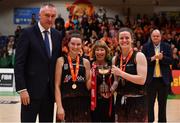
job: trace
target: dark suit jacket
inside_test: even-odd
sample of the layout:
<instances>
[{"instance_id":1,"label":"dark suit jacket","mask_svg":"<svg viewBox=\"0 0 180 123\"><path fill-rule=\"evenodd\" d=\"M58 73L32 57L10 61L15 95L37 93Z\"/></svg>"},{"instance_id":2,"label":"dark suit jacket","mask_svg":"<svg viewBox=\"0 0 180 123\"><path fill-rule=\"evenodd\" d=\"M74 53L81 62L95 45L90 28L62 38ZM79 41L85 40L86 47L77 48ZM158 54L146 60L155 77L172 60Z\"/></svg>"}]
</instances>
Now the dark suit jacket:
<instances>
[{"instance_id":1,"label":"dark suit jacket","mask_svg":"<svg viewBox=\"0 0 180 123\"><path fill-rule=\"evenodd\" d=\"M15 59L15 75L16 91L18 91L26 88L29 93L31 99L38 99L42 98L43 95L49 85L51 90L50 90L54 97L54 80L55 66L57 58L61 55L61 36L60 32L52 28L51 30L52 48L52 55L50 59L48 56L45 47L45 43L44 43L42 35L38 26L38 24L35 25L35 26L24 29L19 39L19 41L17 45Z\"/></svg>"},{"instance_id":2,"label":"dark suit jacket","mask_svg":"<svg viewBox=\"0 0 180 123\"><path fill-rule=\"evenodd\" d=\"M161 41L160 48L160 52L163 51L163 59L161 60L159 60L161 72L163 79L164 83L168 85L172 80L172 76L171 72L170 65L172 62L172 57L170 45L166 43L162 42ZM154 46L152 42L147 42L143 47L142 51L145 55L147 59L148 65L148 66L147 83L151 82L153 77L155 65L155 61L151 61L151 57L155 55Z\"/></svg>"}]
</instances>

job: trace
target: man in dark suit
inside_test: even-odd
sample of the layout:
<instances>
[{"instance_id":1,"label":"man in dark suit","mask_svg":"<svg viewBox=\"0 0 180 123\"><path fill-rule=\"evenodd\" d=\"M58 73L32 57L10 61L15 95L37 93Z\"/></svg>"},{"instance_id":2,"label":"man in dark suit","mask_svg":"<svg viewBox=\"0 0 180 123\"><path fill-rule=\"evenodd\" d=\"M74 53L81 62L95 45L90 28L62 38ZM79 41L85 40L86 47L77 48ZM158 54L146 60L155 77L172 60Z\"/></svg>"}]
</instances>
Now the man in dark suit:
<instances>
[{"instance_id":1,"label":"man in dark suit","mask_svg":"<svg viewBox=\"0 0 180 123\"><path fill-rule=\"evenodd\" d=\"M166 122L166 108L168 92L168 86L172 80L171 75L172 77L171 72L170 65L172 62L172 58L170 46L167 43L161 42L161 34L159 30L157 29L156 29L152 31L151 36L151 41L145 44L143 47L142 51L145 55L147 59L148 63L147 91L148 97L148 107L149 111L148 114L148 120L149 122L153 122L154 120L154 105L156 97L157 95L158 107L158 122Z\"/></svg>"},{"instance_id":2,"label":"man in dark suit","mask_svg":"<svg viewBox=\"0 0 180 123\"><path fill-rule=\"evenodd\" d=\"M31 27L27 28L23 30L18 42L16 50L15 61L15 71L16 91L20 94L21 104L21 122L35 122L38 114L39 116L39 122L53 122L54 102L54 75L56 60L61 54L61 36L60 32L52 28L55 20L57 11L54 5L50 4L45 4L40 9L39 16L40 20L37 24Z\"/></svg>"}]
</instances>

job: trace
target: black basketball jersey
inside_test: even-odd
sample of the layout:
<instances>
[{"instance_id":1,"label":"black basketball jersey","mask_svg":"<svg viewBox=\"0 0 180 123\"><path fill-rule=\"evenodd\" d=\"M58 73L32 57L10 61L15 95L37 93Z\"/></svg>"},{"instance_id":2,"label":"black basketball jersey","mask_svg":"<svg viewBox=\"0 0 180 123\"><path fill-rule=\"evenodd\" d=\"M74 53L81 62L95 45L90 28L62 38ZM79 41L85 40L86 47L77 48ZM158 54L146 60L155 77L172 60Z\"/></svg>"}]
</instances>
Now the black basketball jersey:
<instances>
[{"instance_id":1,"label":"black basketball jersey","mask_svg":"<svg viewBox=\"0 0 180 123\"><path fill-rule=\"evenodd\" d=\"M86 85L86 72L85 67L83 63L83 59L84 58L80 57L79 70L76 82L75 83L77 86L74 90L72 87L72 84L73 86L74 82L72 80L72 76L70 71L70 67L68 61L67 56L64 56L64 63L62 69L61 87L62 98L63 97L71 97L82 96L86 96L88 95L88 91ZM76 60L72 60L72 64L75 71L76 64Z\"/></svg>"},{"instance_id":2,"label":"black basketball jersey","mask_svg":"<svg viewBox=\"0 0 180 123\"><path fill-rule=\"evenodd\" d=\"M145 92L144 87L145 89L144 85L142 85L136 84L124 79L120 79L119 82L119 84L117 89L117 93L121 95L130 94L144 94ZM130 74L137 75L137 68L135 60L137 52L135 50L132 55L132 56L128 62L125 67L126 68L125 71L126 72ZM120 57L116 57L116 60L115 65L120 68Z\"/></svg>"}]
</instances>

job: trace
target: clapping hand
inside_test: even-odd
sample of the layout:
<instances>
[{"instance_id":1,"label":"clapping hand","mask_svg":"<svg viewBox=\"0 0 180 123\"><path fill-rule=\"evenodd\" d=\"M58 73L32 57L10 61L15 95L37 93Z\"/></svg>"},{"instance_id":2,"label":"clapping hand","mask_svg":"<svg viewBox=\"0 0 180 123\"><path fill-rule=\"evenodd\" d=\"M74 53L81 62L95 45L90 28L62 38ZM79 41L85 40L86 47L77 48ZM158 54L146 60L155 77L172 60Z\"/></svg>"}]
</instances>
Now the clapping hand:
<instances>
[{"instance_id":1,"label":"clapping hand","mask_svg":"<svg viewBox=\"0 0 180 123\"><path fill-rule=\"evenodd\" d=\"M161 52L155 55L155 59L162 60L163 56L163 51L161 51Z\"/></svg>"},{"instance_id":2,"label":"clapping hand","mask_svg":"<svg viewBox=\"0 0 180 123\"><path fill-rule=\"evenodd\" d=\"M161 51L158 55L159 60L162 60L163 56L163 51Z\"/></svg>"}]
</instances>

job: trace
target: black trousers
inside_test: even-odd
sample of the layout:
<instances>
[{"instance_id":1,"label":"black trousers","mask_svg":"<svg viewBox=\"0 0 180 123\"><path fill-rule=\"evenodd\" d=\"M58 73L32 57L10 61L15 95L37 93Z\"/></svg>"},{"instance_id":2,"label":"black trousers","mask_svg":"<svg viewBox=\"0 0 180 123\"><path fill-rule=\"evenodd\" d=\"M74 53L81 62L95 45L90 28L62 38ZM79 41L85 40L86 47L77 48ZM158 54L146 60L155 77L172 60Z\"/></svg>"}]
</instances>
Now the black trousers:
<instances>
[{"instance_id":1,"label":"black trousers","mask_svg":"<svg viewBox=\"0 0 180 123\"><path fill-rule=\"evenodd\" d=\"M147 88L148 102L148 120L149 122L153 122L154 120L154 106L156 97L157 97L158 105L158 122L165 122L167 121L166 116L166 108L168 92L168 85L167 85L163 82L163 78L161 77L159 78L153 78L151 82L149 84Z\"/></svg>"},{"instance_id":2,"label":"black trousers","mask_svg":"<svg viewBox=\"0 0 180 123\"><path fill-rule=\"evenodd\" d=\"M36 122L37 115L39 115L39 122L53 122L54 105L54 101L52 100L29 100L31 101L29 105L26 106L21 104L21 122Z\"/></svg>"},{"instance_id":3,"label":"black trousers","mask_svg":"<svg viewBox=\"0 0 180 123\"><path fill-rule=\"evenodd\" d=\"M47 87L43 95L40 99L30 99L30 104L26 106L21 104L21 122L36 122L37 114L39 117L39 122L53 122L54 110L54 101L52 91L50 90L50 86L47 86Z\"/></svg>"}]
</instances>

